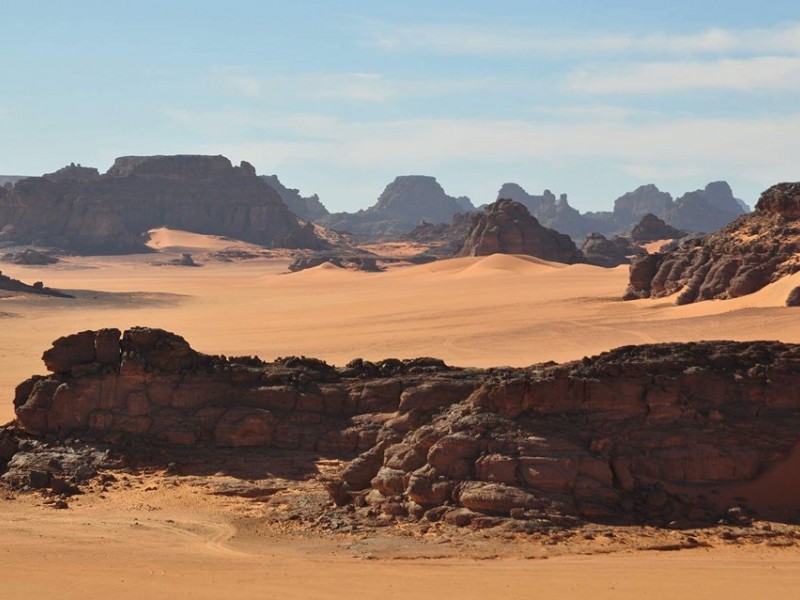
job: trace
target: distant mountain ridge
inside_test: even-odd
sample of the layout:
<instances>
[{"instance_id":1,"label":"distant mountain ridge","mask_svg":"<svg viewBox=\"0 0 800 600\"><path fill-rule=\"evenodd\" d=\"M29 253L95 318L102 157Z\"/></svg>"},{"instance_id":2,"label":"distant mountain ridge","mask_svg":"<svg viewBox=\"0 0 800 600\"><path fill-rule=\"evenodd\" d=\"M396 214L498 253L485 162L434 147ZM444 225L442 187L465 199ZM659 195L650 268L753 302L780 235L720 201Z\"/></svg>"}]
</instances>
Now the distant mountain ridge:
<instances>
[{"instance_id":1,"label":"distant mountain ridge","mask_svg":"<svg viewBox=\"0 0 800 600\"><path fill-rule=\"evenodd\" d=\"M541 196L532 195L516 183L504 183L497 194L498 199L511 199L524 204L542 225L567 234L577 240L591 233L600 233L607 235L627 233L645 214L653 214L675 228L700 233L713 232L750 210L742 200L735 198L727 181L710 182L704 189L686 193L674 201L670 194L659 190L654 184L644 185L617 198L614 203L613 211L602 211L582 213L568 204L567 194L562 194L557 200L553 193L546 189Z\"/></svg>"},{"instance_id":2,"label":"distant mountain ridge","mask_svg":"<svg viewBox=\"0 0 800 600\"><path fill-rule=\"evenodd\" d=\"M316 221L323 226L340 231L345 231L367 239L388 238L408 233L423 222L434 223L449 223L455 214L473 211L474 207L469 198L448 196L434 176L409 175L396 177L394 181L388 185L373 206L355 213L332 213Z\"/></svg>"}]
</instances>

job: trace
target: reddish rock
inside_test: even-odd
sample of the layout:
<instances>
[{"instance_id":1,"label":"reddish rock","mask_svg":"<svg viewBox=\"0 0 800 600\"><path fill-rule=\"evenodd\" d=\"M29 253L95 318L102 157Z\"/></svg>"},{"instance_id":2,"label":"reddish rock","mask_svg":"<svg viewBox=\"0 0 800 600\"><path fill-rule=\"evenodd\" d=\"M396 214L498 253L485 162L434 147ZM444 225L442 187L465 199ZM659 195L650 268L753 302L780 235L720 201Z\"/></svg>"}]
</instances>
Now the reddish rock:
<instances>
[{"instance_id":1,"label":"reddish rock","mask_svg":"<svg viewBox=\"0 0 800 600\"><path fill-rule=\"evenodd\" d=\"M497 253L530 255L547 260L570 264L583 261L581 254L569 236L541 226L524 205L512 200L499 200L486 207L483 214L472 215L472 223L466 241L456 256L484 256Z\"/></svg>"},{"instance_id":2,"label":"reddish rock","mask_svg":"<svg viewBox=\"0 0 800 600\"><path fill-rule=\"evenodd\" d=\"M676 294L676 304L685 304L707 300L733 298L750 294L800 269L795 257L800 249L800 183L774 185L763 193L755 212L742 216L713 234L686 240L676 248L663 254L657 254L635 260L631 267L630 283L623 299L662 297Z\"/></svg>"}]
</instances>

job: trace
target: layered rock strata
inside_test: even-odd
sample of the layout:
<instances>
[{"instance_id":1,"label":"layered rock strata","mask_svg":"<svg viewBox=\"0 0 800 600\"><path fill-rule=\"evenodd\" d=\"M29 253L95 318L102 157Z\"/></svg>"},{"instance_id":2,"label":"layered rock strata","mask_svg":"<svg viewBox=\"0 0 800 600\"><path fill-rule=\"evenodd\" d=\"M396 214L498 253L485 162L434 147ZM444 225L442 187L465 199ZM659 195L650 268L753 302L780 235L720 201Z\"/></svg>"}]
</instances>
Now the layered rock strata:
<instances>
[{"instance_id":1,"label":"layered rock strata","mask_svg":"<svg viewBox=\"0 0 800 600\"><path fill-rule=\"evenodd\" d=\"M545 364L523 369L456 369L432 358L374 363L357 360L340 369L314 359L288 358L267 364L253 357L229 358L198 354L180 337L161 330L134 328L123 333L113 329L84 332L59 339L43 356L50 375L33 377L18 386L14 402L19 426L30 435L115 440L138 438L180 446L259 447L312 450L322 455L356 457L327 483L332 497L339 506L353 504L356 514L384 514L402 518L448 518L456 522L509 518L539 522L568 522L571 518L641 520L712 519L731 494L761 511L798 508L791 481L774 475L800 442L800 346L771 342L716 342L630 346L564 365ZM770 477L771 499L750 491Z\"/></svg>"},{"instance_id":2,"label":"layered rock strata","mask_svg":"<svg viewBox=\"0 0 800 600\"><path fill-rule=\"evenodd\" d=\"M329 245L317 236L313 224L299 222L283 203L278 194L256 175L253 166L245 162L236 168L224 156L151 156L118 158L106 174L101 176L93 169L71 166L43 177L20 180L11 190L0 192L0 241L58 247L82 253L123 253L148 251L141 236L151 229L163 226L200 233L225 236L267 246L322 249Z\"/></svg>"},{"instance_id":3,"label":"layered rock strata","mask_svg":"<svg viewBox=\"0 0 800 600\"><path fill-rule=\"evenodd\" d=\"M735 298L755 292L767 285L800 270L800 183L784 183L772 187L764 192L754 212L740 217L716 233L702 237L688 239L669 252L641 257L631 264L630 283L624 297L628 299L669 296L677 293L676 304L685 304L713 299Z\"/></svg>"}]
</instances>

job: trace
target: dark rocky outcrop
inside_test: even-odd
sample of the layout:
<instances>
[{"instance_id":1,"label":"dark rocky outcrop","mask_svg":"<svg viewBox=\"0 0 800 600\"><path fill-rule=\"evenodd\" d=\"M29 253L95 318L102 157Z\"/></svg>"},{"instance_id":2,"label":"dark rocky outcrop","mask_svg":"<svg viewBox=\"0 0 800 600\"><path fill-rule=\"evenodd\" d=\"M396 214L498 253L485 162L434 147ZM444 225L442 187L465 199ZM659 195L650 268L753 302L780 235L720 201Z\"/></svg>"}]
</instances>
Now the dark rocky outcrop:
<instances>
[{"instance_id":1,"label":"dark rocky outcrop","mask_svg":"<svg viewBox=\"0 0 800 600\"><path fill-rule=\"evenodd\" d=\"M52 288L45 287L42 282L36 282L32 285L25 284L21 281L12 278L0 272L0 291L4 291L18 293L25 293L50 296L64 298L73 298L73 296Z\"/></svg>"},{"instance_id":2,"label":"dark rocky outcrop","mask_svg":"<svg viewBox=\"0 0 800 600\"><path fill-rule=\"evenodd\" d=\"M611 268L624 264L630 263L629 255L638 254L642 252L640 248L633 246L630 239L616 236L610 240L603 235L598 233L592 233L587 236L580 250L586 262L594 265Z\"/></svg>"},{"instance_id":3,"label":"dark rocky outcrop","mask_svg":"<svg viewBox=\"0 0 800 600\"><path fill-rule=\"evenodd\" d=\"M631 264L631 280L624 299L668 296L680 292L675 302L683 304L712 299L734 298L752 293L781 278L800 270L797 254L800 250L800 208L800 184L779 184L765 191L754 213L742 216L714 234L684 241L675 250L639 258Z\"/></svg>"},{"instance_id":4,"label":"dark rocky outcrop","mask_svg":"<svg viewBox=\"0 0 800 600\"><path fill-rule=\"evenodd\" d=\"M355 213L334 213L317 220L319 224L334 230L348 232L366 240L396 238L411 231L422 222L435 223L449 223L454 215L465 211L465 206L472 206L467 197L457 198L447 195L435 178L428 176L399 176L385 188L375 205Z\"/></svg>"},{"instance_id":5,"label":"dark rocky outcrop","mask_svg":"<svg viewBox=\"0 0 800 600\"><path fill-rule=\"evenodd\" d=\"M547 260L570 264L582 261L582 255L569 236L544 227L529 212L525 206L512 200L499 200L485 208L483 213L471 215L471 226L463 246L456 256L484 256L497 253L530 255Z\"/></svg>"},{"instance_id":6,"label":"dark rocky outcrop","mask_svg":"<svg viewBox=\"0 0 800 600\"><path fill-rule=\"evenodd\" d=\"M325 264L330 264L340 268L362 271L375 272L382 270L377 263L378 257L374 256L350 255L317 255L308 257L299 257L292 262L289 267L289 271L296 272L319 266Z\"/></svg>"},{"instance_id":7,"label":"dark rocky outcrop","mask_svg":"<svg viewBox=\"0 0 800 600\"><path fill-rule=\"evenodd\" d=\"M18 385L14 402L20 429L30 436L104 441L125 447L133 438L183 447L263 447L311 450L325 456L352 457L352 461L327 481L332 499L356 515L381 513L403 519L444 519L461 525L486 517L539 525L574 523L576 518L636 522L715 521L733 496L765 516L784 509L793 513L797 507L789 474L783 481L773 468L786 462L800 441L800 346L775 342L714 342L630 346L564 365L545 364L523 369L455 369L431 358L373 363L357 360L340 369L315 359L285 358L269 364L252 357L226 358L198 354L179 336L156 329L134 328L123 333L113 329L83 332L57 340L43 358L51 375L33 377ZM14 461L21 444L0 430L0 471ZM53 475L44 463L40 484L51 485ZM757 488L767 478L770 495Z\"/></svg>"},{"instance_id":8,"label":"dark rocky outcrop","mask_svg":"<svg viewBox=\"0 0 800 600\"><path fill-rule=\"evenodd\" d=\"M288 188L281 183L277 175L261 176L267 185L278 193L284 203L292 213L308 221L315 221L324 217L330 213L321 202L317 194L307 197L301 196L299 190L292 188Z\"/></svg>"},{"instance_id":9,"label":"dark rocky outcrop","mask_svg":"<svg viewBox=\"0 0 800 600\"><path fill-rule=\"evenodd\" d=\"M685 237L686 233L668 225L661 219L652 213L648 213L642 217L640 221L635 225L631 231L631 237L634 242L648 242L660 240L676 239L681 237Z\"/></svg>"},{"instance_id":10,"label":"dark rocky outcrop","mask_svg":"<svg viewBox=\"0 0 800 600\"><path fill-rule=\"evenodd\" d=\"M604 230L602 222L581 214L578 210L569 205L567 194L562 194L557 198L550 190L546 189L541 196L532 195L519 185L515 183L504 183L498 193L497 199L511 199L524 205L529 211L543 226L568 235L574 239L580 240L589 233Z\"/></svg>"},{"instance_id":11,"label":"dark rocky outcrop","mask_svg":"<svg viewBox=\"0 0 800 600\"><path fill-rule=\"evenodd\" d=\"M42 178L55 183L67 181L84 182L94 180L100 178L100 173L96 168L84 167L79 164L72 163L52 173L42 175Z\"/></svg>"},{"instance_id":12,"label":"dark rocky outcrop","mask_svg":"<svg viewBox=\"0 0 800 600\"><path fill-rule=\"evenodd\" d=\"M123 253L148 251L141 236L150 229L164 226L206 234L220 235L268 246L295 248L324 248L328 244L316 235L313 225L299 223L282 202L278 194L257 177L252 166L245 162L234 168L226 157L218 156L120 157L104 176L94 176L94 170L71 166L48 176L21 180L11 190L0 197L0 240L63 248L82 253Z\"/></svg>"},{"instance_id":13,"label":"dark rocky outcrop","mask_svg":"<svg viewBox=\"0 0 800 600\"><path fill-rule=\"evenodd\" d=\"M0 261L10 263L22 265L32 265L43 266L58 263L59 259L46 253L32 249L27 249L20 251L7 253L3 255Z\"/></svg>"},{"instance_id":14,"label":"dark rocky outcrop","mask_svg":"<svg viewBox=\"0 0 800 600\"><path fill-rule=\"evenodd\" d=\"M472 225L472 214L464 212L454 215L449 224L423 222L406 235L399 239L426 246L425 254L443 258L449 258L456 254L463 246Z\"/></svg>"}]
</instances>

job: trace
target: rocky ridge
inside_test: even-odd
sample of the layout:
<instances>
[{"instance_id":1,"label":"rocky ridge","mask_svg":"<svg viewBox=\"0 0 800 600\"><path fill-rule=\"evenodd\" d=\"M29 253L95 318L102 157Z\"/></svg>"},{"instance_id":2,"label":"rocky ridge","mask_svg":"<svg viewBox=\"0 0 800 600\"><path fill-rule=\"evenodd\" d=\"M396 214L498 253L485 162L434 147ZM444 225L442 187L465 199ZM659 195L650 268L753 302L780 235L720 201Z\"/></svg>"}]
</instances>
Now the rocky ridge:
<instances>
[{"instance_id":1,"label":"rocky ridge","mask_svg":"<svg viewBox=\"0 0 800 600\"><path fill-rule=\"evenodd\" d=\"M339 369L315 359L285 358L269 364L252 357L227 358L198 354L179 336L155 329L133 328L123 333L113 329L84 332L59 339L42 357L51 375L33 377L18 386L14 402L19 430L0 431L0 469L7 484L50 484L63 476L46 471L25 473L20 453L35 447L23 437L94 440L125 449L135 440L180 448L278 448L354 458L326 481L330 495L349 518L445 521L486 528L510 521L531 530L592 520L630 522L716 522L732 495L764 515L794 512L797 502L781 489L792 482L774 479L774 468L789 461L800 440L800 396L797 392L800 346L773 342L712 342L631 346L563 365L549 363L522 369L457 369L431 358L373 363L358 359ZM770 499L757 491L765 477L777 489Z\"/></svg>"},{"instance_id":2,"label":"rocky ridge","mask_svg":"<svg viewBox=\"0 0 800 600\"><path fill-rule=\"evenodd\" d=\"M516 183L506 183L499 189L498 198L509 198L524 204L535 217L545 226L567 234L579 240L592 233L600 233L606 235L622 234L630 230L644 216L651 213L675 228L698 232L713 232L750 210L742 201L734 197L730 186L725 182L711 182L704 189L686 193L674 201L670 193L662 192L653 184L644 185L617 198L614 203L613 211L601 211L582 213L570 206L566 194L561 194L558 199L550 190L545 190L541 196L531 195Z\"/></svg>"},{"instance_id":3,"label":"rocky ridge","mask_svg":"<svg viewBox=\"0 0 800 600\"><path fill-rule=\"evenodd\" d=\"M89 254L143 252L148 251L141 236L152 228L165 226L200 233L226 236L266 246L321 249L329 245L315 234L314 226L309 223L301 224L285 206L276 192L256 176L254 168L246 162L235 168L224 156L150 156L118 158L106 174L100 175L93 169L72 165L52 174L18 181L11 190L0 190L0 241L56 247Z\"/></svg>"},{"instance_id":4,"label":"rocky ridge","mask_svg":"<svg viewBox=\"0 0 800 600\"><path fill-rule=\"evenodd\" d=\"M783 183L770 188L763 193L753 213L742 216L717 232L707 236L688 239L669 252L649 255L638 258L631 266L630 283L624 297L628 299L665 297L677 293L676 304L685 304L713 299L735 298L755 292L767 285L800 270L800 183Z\"/></svg>"}]
</instances>

